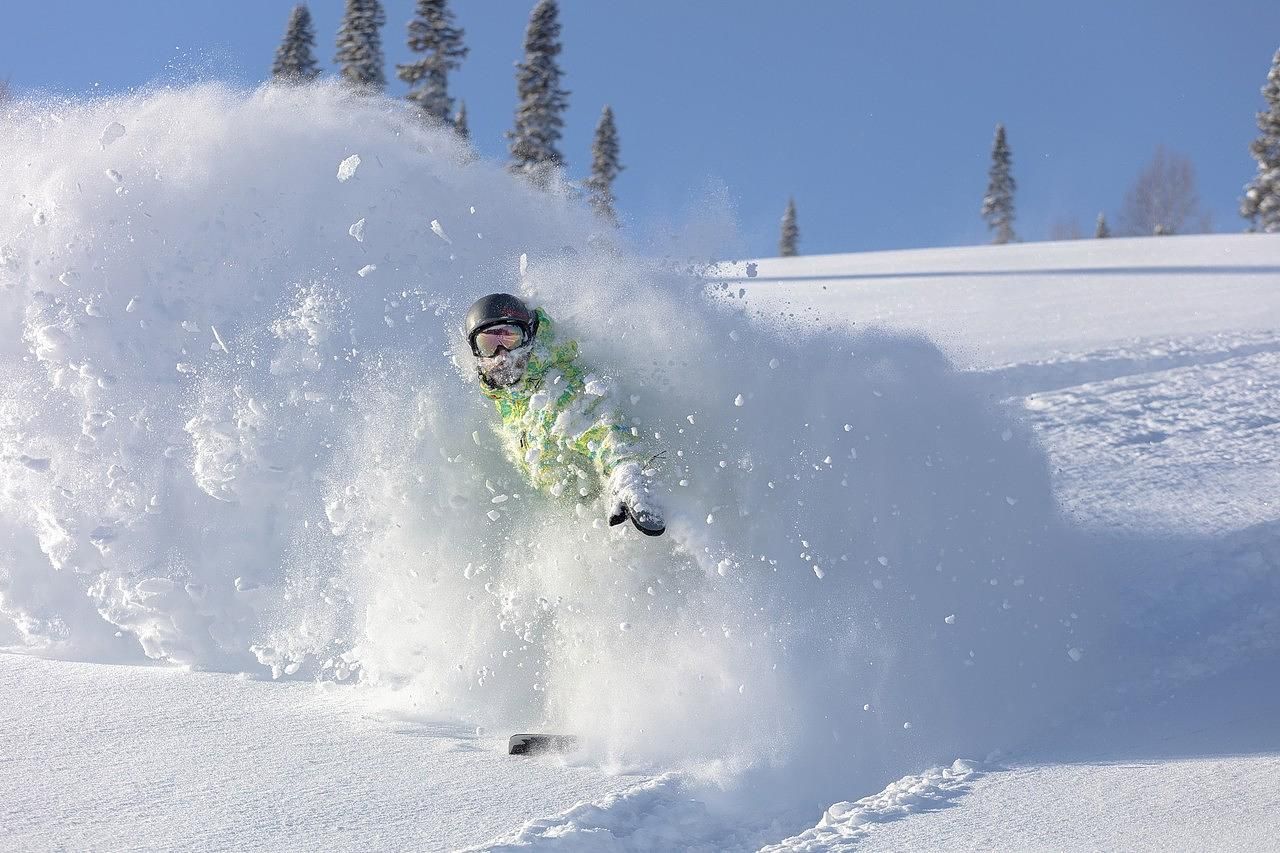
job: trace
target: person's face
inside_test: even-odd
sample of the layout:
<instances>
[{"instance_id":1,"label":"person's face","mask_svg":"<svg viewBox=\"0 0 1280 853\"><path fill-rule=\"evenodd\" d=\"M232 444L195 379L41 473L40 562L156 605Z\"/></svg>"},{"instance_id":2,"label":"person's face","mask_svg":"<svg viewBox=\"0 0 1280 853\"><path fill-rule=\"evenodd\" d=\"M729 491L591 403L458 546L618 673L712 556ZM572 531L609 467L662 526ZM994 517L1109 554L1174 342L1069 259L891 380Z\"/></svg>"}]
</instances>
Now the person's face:
<instances>
[{"instance_id":1,"label":"person's face","mask_svg":"<svg viewBox=\"0 0 1280 853\"><path fill-rule=\"evenodd\" d=\"M523 377L530 356L532 339L525 327L514 323L496 323L475 333L471 340L473 353L476 357L478 369L483 378L492 386L505 387L515 384Z\"/></svg>"},{"instance_id":2,"label":"person's face","mask_svg":"<svg viewBox=\"0 0 1280 853\"><path fill-rule=\"evenodd\" d=\"M515 384L523 378L533 347L527 343L511 351L500 349L491 357L477 357L477 364L479 372L490 385L496 387L507 387Z\"/></svg>"}]
</instances>

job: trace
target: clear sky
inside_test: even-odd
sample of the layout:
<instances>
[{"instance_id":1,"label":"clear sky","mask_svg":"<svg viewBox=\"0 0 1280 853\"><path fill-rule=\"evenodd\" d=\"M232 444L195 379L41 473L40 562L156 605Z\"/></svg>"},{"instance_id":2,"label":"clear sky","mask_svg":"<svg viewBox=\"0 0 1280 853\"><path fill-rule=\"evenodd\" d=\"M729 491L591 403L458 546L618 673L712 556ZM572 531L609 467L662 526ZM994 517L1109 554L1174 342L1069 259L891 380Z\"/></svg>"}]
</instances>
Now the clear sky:
<instances>
[{"instance_id":1,"label":"clear sky","mask_svg":"<svg viewBox=\"0 0 1280 853\"><path fill-rule=\"evenodd\" d=\"M626 169L616 187L626 227L642 239L693 216L722 187L732 201L743 234L743 253L775 254L779 220L790 193L798 203L802 253L979 243L988 236L979 214L994 124L1007 124L1018 188L1018 231L1025 240L1046 239L1054 222L1073 220L1088 234L1099 210L1114 217L1125 190L1159 143L1188 156L1198 171L1201 196L1217 231L1241 230L1236 201L1255 167L1247 152L1266 74L1280 42L1280 4L1273 0L773 0L561 0L566 86L573 93L562 150L575 177L587 171L591 133L604 103L614 107ZM217 78L248 86L265 79L294 0L44 0L39 3L7 3L0 38L0 72L17 89L77 94L128 89L149 83ZM451 80L452 94L466 99L474 141L484 155L503 158L515 100L513 70L533 0L453 0L472 53ZM406 58L404 25L412 15L413 0L386 0L389 94L404 93L391 65ZM311 0L320 58L330 70L342 0Z\"/></svg>"}]
</instances>

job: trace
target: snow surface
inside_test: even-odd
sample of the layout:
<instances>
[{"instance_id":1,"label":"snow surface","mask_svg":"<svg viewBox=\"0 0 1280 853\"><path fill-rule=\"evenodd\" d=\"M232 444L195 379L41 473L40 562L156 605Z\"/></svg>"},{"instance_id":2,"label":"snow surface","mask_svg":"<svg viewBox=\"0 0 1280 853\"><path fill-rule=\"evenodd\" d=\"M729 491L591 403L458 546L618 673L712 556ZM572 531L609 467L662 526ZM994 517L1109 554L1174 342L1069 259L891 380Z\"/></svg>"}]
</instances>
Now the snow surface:
<instances>
[{"instance_id":1,"label":"snow surface","mask_svg":"<svg viewBox=\"0 0 1280 853\"><path fill-rule=\"evenodd\" d=\"M306 850L449 849L480 843L535 814L556 812L576 800L601 798L642 780L593 768L512 759L504 754L505 737L457 725L375 713L354 689L328 684L276 683L166 668L51 661L26 656L0 655L0 725L5 733L0 784L0 848L8 850L74 849L243 849L248 846Z\"/></svg>"},{"instance_id":2,"label":"snow surface","mask_svg":"<svg viewBox=\"0 0 1280 853\"><path fill-rule=\"evenodd\" d=\"M1096 241L759 261L690 271L634 253L565 194L538 193L387 102L320 87L239 93L209 86L82 103L17 106L4 122L16 166L0 177L18 204L0 214L0 439L0 643L48 658L0 657L7 729L24 732L6 751L4 828L18 827L16 847L209 846L355 849L382 846L591 849L835 849L922 830L905 846L966 845L1006 807L1030 816L1097 783L1151 791L1100 810L1082 845L1159 846L1152 813L1194 847L1249 847L1235 820L1276 813L1254 782L1279 768L1266 727L1245 728L1228 757L1197 736L1200 705L1166 700L1214 683L1263 685L1228 710L1273 706L1280 625L1275 358L1280 349L1280 240L1263 235ZM502 458L458 335L461 313L477 294L520 291L558 317L597 374L620 387L639 428L663 449L668 535L656 541L600 524L601 507L555 503L530 492ZM1154 721L1191 744L1180 756L1139 749L1132 774L1113 766L1125 742L1114 721ZM575 732L582 748L561 760L504 757L499 734L528 729ZM987 810L965 838L928 828L974 801ZM1150 808L1177 799L1195 777L1207 809ZM1054 847L1028 816L1009 837ZM1146 758L1162 765L1166 786L1140 776ZM1068 747L1094 736L1083 760Z\"/></svg>"}]
</instances>

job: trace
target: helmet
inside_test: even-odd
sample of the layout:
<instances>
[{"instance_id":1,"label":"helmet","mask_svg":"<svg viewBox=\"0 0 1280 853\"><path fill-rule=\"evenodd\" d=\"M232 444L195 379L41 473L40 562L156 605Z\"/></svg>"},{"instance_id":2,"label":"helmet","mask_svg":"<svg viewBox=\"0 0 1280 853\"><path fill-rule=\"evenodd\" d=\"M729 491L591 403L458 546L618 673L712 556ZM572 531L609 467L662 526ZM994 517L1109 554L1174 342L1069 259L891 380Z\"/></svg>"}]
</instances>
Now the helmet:
<instances>
[{"instance_id":1,"label":"helmet","mask_svg":"<svg viewBox=\"0 0 1280 853\"><path fill-rule=\"evenodd\" d=\"M530 339L537 333L537 315L518 297L505 293L496 293L482 297L472 304L466 315L465 332L469 343L473 338L475 333L489 326L501 323L512 323L522 326Z\"/></svg>"}]
</instances>

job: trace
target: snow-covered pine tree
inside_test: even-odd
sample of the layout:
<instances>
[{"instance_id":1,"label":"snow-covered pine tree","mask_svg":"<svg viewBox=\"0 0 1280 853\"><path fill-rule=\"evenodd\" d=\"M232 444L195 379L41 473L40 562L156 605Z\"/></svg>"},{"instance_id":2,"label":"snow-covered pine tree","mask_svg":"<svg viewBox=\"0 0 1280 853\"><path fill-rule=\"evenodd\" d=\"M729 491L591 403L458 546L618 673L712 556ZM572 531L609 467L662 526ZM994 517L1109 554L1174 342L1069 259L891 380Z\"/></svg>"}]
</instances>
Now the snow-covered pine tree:
<instances>
[{"instance_id":1,"label":"snow-covered pine tree","mask_svg":"<svg viewBox=\"0 0 1280 853\"><path fill-rule=\"evenodd\" d=\"M1262 134L1251 143L1250 150L1258 164L1257 175L1246 187L1240 214L1251 221L1250 230L1258 230L1268 233L1280 233L1280 51L1277 52L1262 92L1267 104L1267 110L1257 114L1257 125Z\"/></svg>"},{"instance_id":2,"label":"snow-covered pine tree","mask_svg":"<svg viewBox=\"0 0 1280 853\"><path fill-rule=\"evenodd\" d=\"M415 61L397 66L397 77L411 86L406 98L420 107L424 113L442 124L450 123L454 100L448 95L447 84L448 72L459 67L469 51L462 42L464 31L454 26L452 13L448 7L448 0L418 0L415 18L408 23L408 48L423 57Z\"/></svg>"},{"instance_id":3,"label":"snow-covered pine tree","mask_svg":"<svg viewBox=\"0 0 1280 853\"><path fill-rule=\"evenodd\" d=\"M460 137L465 140L470 140L470 135L465 101L460 100L458 110L453 119L453 125L455 130Z\"/></svg>"},{"instance_id":4,"label":"snow-covered pine tree","mask_svg":"<svg viewBox=\"0 0 1280 853\"><path fill-rule=\"evenodd\" d=\"M797 221L797 216L794 198L789 198L787 206L781 221L781 231L779 247L779 254L783 257L798 256L798 249L799 231Z\"/></svg>"},{"instance_id":5,"label":"snow-covered pine tree","mask_svg":"<svg viewBox=\"0 0 1280 853\"><path fill-rule=\"evenodd\" d=\"M997 125L992 152L992 161L989 173L989 183L982 207L982 214L994 234L993 243L1004 244L1017 240L1013 225L1015 216L1014 199L1016 184L1011 171L1011 155L1003 123Z\"/></svg>"},{"instance_id":6,"label":"snow-covered pine tree","mask_svg":"<svg viewBox=\"0 0 1280 853\"><path fill-rule=\"evenodd\" d=\"M381 91L386 85L380 30L385 23L385 13L379 0L346 0L344 15L338 34L335 61L339 66L341 78L351 84Z\"/></svg>"},{"instance_id":7,"label":"snow-covered pine tree","mask_svg":"<svg viewBox=\"0 0 1280 853\"><path fill-rule=\"evenodd\" d=\"M1099 212L1096 222L1095 238L1103 239L1111 237L1111 231L1103 212Z\"/></svg>"},{"instance_id":8,"label":"snow-covered pine tree","mask_svg":"<svg viewBox=\"0 0 1280 853\"><path fill-rule=\"evenodd\" d=\"M315 34L309 10L305 3L300 3L292 9L283 40L276 53L272 71L275 82L294 83L308 82L315 79L320 73L320 68L313 54L315 43Z\"/></svg>"},{"instance_id":9,"label":"snow-covered pine tree","mask_svg":"<svg viewBox=\"0 0 1280 853\"><path fill-rule=\"evenodd\" d=\"M537 185L545 186L556 169L564 164L558 146L569 92L560 88L562 74L556 58L561 51L557 0L539 0L531 14L524 41L525 60L517 65L517 87L518 99L514 128L509 133L512 171L525 174Z\"/></svg>"},{"instance_id":10,"label":"snow-covered pine tree","mask_svg":"<svg viewBox=\"0 0 1280 853\"><path fill-rule=\"evenodd\" d=\"M611 108L606 104L596 127L593 140L591 175L585 183L589 202L598 216L616 227L618 223L614 205L616 200L612 190L613 181L624 167L620 164L618 135Z\"/></svg>"}]
</instances>

